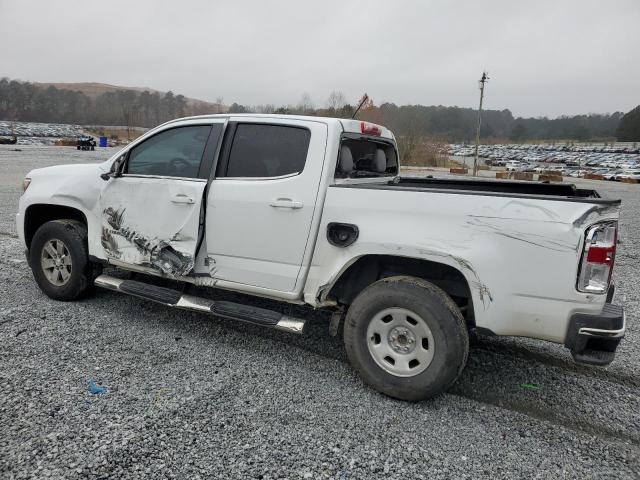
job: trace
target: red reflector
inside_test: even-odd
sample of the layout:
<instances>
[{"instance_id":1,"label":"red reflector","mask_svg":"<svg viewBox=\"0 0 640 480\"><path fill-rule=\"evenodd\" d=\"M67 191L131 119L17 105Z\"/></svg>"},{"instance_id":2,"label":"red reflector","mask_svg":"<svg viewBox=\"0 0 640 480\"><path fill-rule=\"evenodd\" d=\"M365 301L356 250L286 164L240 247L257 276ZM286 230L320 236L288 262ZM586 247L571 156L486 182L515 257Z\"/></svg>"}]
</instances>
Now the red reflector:
<instances>
[{"instance_id":1,"label":"red reflector","mask_svg":"<svg viewBox=\"0 0 640 480\"><path fill-rule=\"evenodd\" d=\"M380 136L382 132L381 128L379 126L366 122L362 121L361 124L361 132L364 134L376 136Z\"/></svg>"},{"instance_id":2,"label":"red reflector","mask_svg":"<svg viewBox=\"0 0 640 480\"><path fill-rule=\"evenodd\" d=\"M615 246L605 247L591 246L588 251L587 258L587 262L591 263L604 264L611 264L613 260L613 256L615 251Z\"/></svg>"}]
</instances>

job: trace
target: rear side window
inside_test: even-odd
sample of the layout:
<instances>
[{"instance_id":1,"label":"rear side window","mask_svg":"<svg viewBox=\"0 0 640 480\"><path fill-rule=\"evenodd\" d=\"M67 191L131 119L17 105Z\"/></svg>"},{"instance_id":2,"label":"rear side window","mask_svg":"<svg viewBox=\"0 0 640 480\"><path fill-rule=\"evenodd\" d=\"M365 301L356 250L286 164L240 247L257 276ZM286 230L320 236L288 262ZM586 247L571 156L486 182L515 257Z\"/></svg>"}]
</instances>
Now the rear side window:
<instances>
[{"instance_id":1,"label":"rear side window","mask_svg":"<svg viewBox=\"0 0 640 480\"><path fill-rule=\"evenodd\" d=\"M197 178L205 146L212 126L186 126L160 132L133 148L130 152L126 174L169 176L189 178Z\"/></svg>"},{"instance_id":2,"label":"rear side window","mask_svg":"<svg viewBox=\"0 0 640 480\"><path fill-rule=\"evenodd\" d=\"M303 172L310 141L310 131L304 128L278 125L254 124L238 124L233 141L229 157L226 177L275 177Z\"/></svg>"},{"instance_id":3,"label":"rear side window","mask_svg":"<svg viewBox=\"0 0 640 480\"><path fill-rule=\"evenodd\" d=\"M344 138L342 139L335 175L336 178L372 177L383 176L395 176L398 172L398 161L396 148L392 144L381 141L358 138L360 139Z\"/></svg>"}]
</instances>

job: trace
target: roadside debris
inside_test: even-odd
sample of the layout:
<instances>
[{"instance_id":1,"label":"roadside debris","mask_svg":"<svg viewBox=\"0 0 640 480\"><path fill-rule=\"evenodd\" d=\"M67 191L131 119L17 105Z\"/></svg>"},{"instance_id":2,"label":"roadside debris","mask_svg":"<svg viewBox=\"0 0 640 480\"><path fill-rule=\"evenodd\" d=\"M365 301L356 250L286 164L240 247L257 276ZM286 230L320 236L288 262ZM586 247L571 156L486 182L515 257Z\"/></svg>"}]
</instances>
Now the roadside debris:
<instances>
[{"instance_id":1,"label":"roadside debris","mask_svg":"<svg viewBox=\"0 0 640 480\"><path fill-rule=\"evenodd\" d=\"M89 384L89 392L93 395L98 395L103 394L107 392L107 388L102 386L97 385L95 381L90 379Z\"/></svg>"},{"instance_id":2,"label":"roadside debris","mask_svg":"<svg viewBox=\"0 0 640 480\"><path fill-rule=\"evenodd\" d=\"M529 390L538 390L541 388L536 384L528 383L524 383L520 385L521 387L521 388Z\"/></svg>"}]
</instances>

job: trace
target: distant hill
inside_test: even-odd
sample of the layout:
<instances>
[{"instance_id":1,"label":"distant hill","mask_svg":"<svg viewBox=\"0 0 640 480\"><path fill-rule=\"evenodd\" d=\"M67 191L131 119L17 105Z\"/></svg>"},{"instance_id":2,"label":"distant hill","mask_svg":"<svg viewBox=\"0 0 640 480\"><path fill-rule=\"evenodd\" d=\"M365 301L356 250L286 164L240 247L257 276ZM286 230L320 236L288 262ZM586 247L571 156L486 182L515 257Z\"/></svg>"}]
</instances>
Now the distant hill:
<instances>
[{"instance_id":1,"label":"distant hill","mask_svg":"<svg viewBox=\"0 0 640 480\"><path fill-rule=\"evenodd\" d=\"M136 126L149 128L175 118L206 114L225 113L230 109L223 105L185 97L177 91L162 92L148 88L121 86L95 82L79 83L36 83L13 80L3 77L0 81L0 120L87 125L113 125Z\"/></svg>"},{"instance_id":2,"label":"distant hill","mask_svg":"<svg viewBox=\"0 0 640 480\"><path fill-rule=\"evenodd\" d=\"M123 91L130 90L138 92L148 91L152 93L156 92L163 96L165 92L147 87L134 87L114 85L96 82L80 82L76 83L56 82L31 82L38 87L45 88L52 86L60 90L77 91L82 93L93 99L104 93L109 92ZM185 98L188 107L191 107L197 110L224 112L228 111L228 107L224 105L186 97Z\"/></svg>"}]
</instances>

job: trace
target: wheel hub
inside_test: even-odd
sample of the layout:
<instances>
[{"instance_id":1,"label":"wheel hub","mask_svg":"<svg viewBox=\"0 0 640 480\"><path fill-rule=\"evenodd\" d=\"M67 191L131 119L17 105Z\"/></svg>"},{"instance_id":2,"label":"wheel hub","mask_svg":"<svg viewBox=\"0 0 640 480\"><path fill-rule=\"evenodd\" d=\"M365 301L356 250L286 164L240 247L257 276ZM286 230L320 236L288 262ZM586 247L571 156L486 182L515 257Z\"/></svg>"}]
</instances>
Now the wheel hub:
<instances>
[{"instance_id":1,"label":"wheel hub","mask_svg":"<svg viewBox=\"0 0 640 480\"><path fill-rule=\"evenodd\" d=\"M403 327L395 327L389 332L388 339L390 347L396 352L402 354L409 354L414 350L416 343L416 338L413 332L407 328Z\"/></svg>"},{"instance_id":2,"label":"wheel hub","mask_svg":"<svg viewBox=\"0 0 640 480\"><path fill-rule=\"evenodd\" d=\"M391 307L383 310L374 315L367 328L367 346L373 360L384 370L388 373L400 377L411 377L419 374L429 367L433 359L435 351L434 337L428 324L421 316L410 310L400 307Z\"/></svg>"},{"instance_id":3,"label":"wheel hub","mask_svg":"<svg viewBox=\"0 0 640 480\"><path fill-rule=\"evenodd\" d=\"M69 280L71 276L72 264L70 253L66 245L60 239L51 239L44 244L41 255L41 264L42 270L47 280L52 284L56 286L61 286L66 284Z\"/></svg>"}]
</instances>

